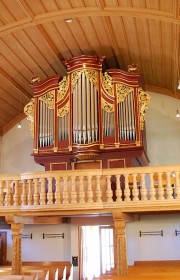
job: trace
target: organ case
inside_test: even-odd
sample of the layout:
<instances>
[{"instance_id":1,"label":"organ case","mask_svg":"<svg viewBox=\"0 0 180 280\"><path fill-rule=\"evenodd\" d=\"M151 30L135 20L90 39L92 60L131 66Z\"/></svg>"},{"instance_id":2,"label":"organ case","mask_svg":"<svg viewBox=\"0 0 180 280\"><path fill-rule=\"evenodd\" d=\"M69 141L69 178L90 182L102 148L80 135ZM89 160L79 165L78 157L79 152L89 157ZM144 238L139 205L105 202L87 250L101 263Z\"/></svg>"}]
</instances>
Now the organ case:
<instances>
[{"instance_id":1,"label":"organ case","mask_svg":"<svg viewBox=\"0 0 180 280\"><path fill-rule=\"evenodd\" d=\"M34 142L33 155L36 162L45 166L45 170L54 169L69 169L74 168L74 163L100 161L102 168L115 167L123 167L118 164L125 166L139 166L148 164L148 159L146 154L145 131L144 125L147 106L150 100L150 96L142 89L142 85L141 74L134 67L130 67L128 72L117 69L104 69L105 57L87 56L80 56L64 61L67 71L67 75L63 77L59 75L49 77L44 81L39 81L39 79L34 79L30 85L35 95L26 106L24 110L30 121L30 126Z\"/></svg>"}]
</instances>

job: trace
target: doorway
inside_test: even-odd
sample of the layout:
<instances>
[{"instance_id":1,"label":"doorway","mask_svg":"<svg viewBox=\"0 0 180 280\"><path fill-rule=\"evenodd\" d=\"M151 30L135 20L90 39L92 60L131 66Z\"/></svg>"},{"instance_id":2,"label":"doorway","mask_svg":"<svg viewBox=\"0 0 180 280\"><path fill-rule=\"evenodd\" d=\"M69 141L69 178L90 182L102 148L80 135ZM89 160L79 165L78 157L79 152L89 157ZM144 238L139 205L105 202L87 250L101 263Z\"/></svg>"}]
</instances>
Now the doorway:
<instances>
[{"instance_id":1,"label":"doorway","mask_svg":"<svg viewBox=\"0 0 180 280\"><path fill-rule=\"evenodd\" d=\"M80 279L85 280L89 280L100 277L100 275L104 275L110 272L114 267L114 240L113 227L107 226L81 226L81 256L80 275Z\"/></svg>"}]
</instances>

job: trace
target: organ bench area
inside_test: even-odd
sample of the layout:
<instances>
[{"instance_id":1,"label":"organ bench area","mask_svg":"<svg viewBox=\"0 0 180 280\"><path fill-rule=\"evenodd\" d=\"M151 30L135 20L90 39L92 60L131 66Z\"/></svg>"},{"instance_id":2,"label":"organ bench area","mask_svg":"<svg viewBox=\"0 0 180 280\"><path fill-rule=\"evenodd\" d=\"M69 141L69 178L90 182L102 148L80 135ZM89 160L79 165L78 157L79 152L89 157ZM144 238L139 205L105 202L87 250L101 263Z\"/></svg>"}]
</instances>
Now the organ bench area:
<instances>
[{"instance_id":1,"label":"organ bench area","mask_svg":"<svg viewBox=\"0 0 180 280\"><path fill-rule=\"evenodd\" d=\"M117 69L105 69L105 57L89 56L84 55L64 61L67 72L67 76L56 75L41 81L37 78L32 80L31 86L34 96L25 107L24 111L30 122L30 127L34 141L33 155L36 162L44 166L46 170L67 170L83 168L109 168L139 166L148 165L148 158L146 154L145 120L146 110L151 97L143 90L141 74L137 71L136 67L130 66L128 72Z\"/></svg>"}]
</instances>

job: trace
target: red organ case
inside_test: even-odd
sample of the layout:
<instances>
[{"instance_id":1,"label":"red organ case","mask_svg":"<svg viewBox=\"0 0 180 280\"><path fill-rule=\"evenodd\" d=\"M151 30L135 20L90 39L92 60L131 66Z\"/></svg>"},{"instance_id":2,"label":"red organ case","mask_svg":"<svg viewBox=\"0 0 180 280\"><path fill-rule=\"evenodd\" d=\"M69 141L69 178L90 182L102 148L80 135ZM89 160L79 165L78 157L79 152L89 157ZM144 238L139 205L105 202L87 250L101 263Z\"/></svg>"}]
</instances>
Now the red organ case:
<instances>
[{"instance_id":1,"label":"red organ case","mask_svg":"<svg viewBox=\"0 0 180 280\"><path fill-rule=\"evenodd\" d=\"M49 77L43 81L39 81L39 77L34 77L30 85L35 95L25 107L24 111L30 122L30 127L34 141L33 155L36 162L44 166L46 170L67 170L81 168L110 168L140 166L148 165L148 158L146 152L145 121L146 110L151 97L143 90L141 74L137 70L135 66L131 65L128 72L117 69L108 69L104 70L104 65L105 57L89 56L84 55L64 61L67 72L66 76L57 75Z\"/></svg>"}]
</instances>

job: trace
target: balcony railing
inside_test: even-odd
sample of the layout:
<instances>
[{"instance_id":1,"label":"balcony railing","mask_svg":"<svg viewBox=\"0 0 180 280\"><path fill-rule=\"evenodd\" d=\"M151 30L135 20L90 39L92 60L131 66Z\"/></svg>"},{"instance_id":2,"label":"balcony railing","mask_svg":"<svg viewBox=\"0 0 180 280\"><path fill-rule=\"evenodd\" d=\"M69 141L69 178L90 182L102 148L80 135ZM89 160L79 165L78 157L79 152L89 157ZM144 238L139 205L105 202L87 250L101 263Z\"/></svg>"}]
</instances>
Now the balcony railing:
<instances>
[{"instance_id":1,"label":"balcony railing","mask_svg":"<svg viewBox=\"0 0 180 280\"><path fill-rule=\"evenodd\" d=\"M0 210L8 212L21 211L49 211L84 211L89 212L93 211L104 212L111 212L112 209L122 209L122 211L136 212L141 211L163 211L180 210L180 165L174 166L142 167L131 168L84 170L58 171L27 173L15 175L0 175Z\"/></svg>"}]
</instances>

